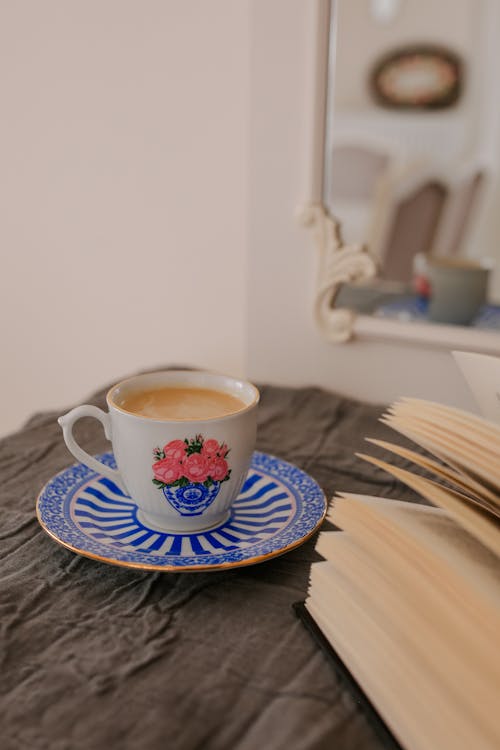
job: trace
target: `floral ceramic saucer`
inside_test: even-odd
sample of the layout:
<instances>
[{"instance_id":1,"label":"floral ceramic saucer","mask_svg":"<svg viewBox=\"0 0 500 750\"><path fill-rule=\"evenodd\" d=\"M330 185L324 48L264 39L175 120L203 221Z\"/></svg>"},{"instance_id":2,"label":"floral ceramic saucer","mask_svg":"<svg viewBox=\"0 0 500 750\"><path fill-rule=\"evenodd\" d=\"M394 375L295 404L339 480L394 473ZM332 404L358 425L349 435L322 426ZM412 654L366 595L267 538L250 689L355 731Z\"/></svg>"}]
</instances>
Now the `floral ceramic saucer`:
<instances>
[{"instance_id":1,"label":"floral ceramic saucer","mask_svg":"<svg viewBox=\"0 0 500 750\"><path fill-rule=\"evenodd\" d=\"M80 464L70 467L53 478L42 490L37 501L37 515L42 528L56 541L73 551L102 562L146 570L171 571L204 571L230 568L263 562L299 546L313 534L322 522L326 512L326 499L319 485L308 475L296 467L276 457L256 452L243 488L233 505L229 518L218 527L194 533L169 533L145 526L138 518L136 504L111 481ZM109 466L115 467L113 455L109 453L96 457Z\"/></svg>"}]
</instances>

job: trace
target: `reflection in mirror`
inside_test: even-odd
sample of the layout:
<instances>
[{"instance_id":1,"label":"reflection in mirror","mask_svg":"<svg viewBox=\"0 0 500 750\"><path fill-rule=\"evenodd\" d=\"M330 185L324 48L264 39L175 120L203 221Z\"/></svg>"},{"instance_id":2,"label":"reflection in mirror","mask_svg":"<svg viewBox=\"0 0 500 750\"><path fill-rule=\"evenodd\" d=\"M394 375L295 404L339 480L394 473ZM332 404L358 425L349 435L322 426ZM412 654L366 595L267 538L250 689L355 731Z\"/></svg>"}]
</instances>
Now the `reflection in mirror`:
<instances>
[{"instance_id":1,"label":"reflection in mirror","mask_svg":"<svg viewBox=\"0 0 500 750\"><path fill-rule=\"evenodd\" d=\"M371 315L408 321L426 321L500 329L500 281L494 268L500 265L500 225L498 168L500 160L500 105L495 71L500 67L500 27L496 0L406 0L389 4L376 0L337 0L333 3L335 34L331 34L330 67L328 84L324 190L324 205L340 222L345 243L363 242L378 264L378 278L369 282L342 285L334 304Z\"/></svg>"}]
</instances>

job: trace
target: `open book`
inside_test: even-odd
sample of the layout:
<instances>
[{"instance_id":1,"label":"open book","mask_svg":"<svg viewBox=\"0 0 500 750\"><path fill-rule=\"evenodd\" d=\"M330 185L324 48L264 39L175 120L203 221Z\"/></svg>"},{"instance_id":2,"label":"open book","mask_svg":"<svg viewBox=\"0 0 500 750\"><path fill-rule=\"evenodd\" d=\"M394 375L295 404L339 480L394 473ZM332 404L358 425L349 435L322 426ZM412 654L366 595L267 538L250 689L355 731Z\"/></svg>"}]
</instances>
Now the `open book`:
<instances>
[{"instance_id":1,"label":"open book","mask_svg":"<svg viewBox=\"0 0 500 750\"><path fill-rule=\"evenodd\" d=\"M325 560L312 565L309 593L305 607L398 741L406 750L497 750L500 746L500 437L500 427L481 418L453 408L415 399L404 399L392 405L381 420L421 447L415 451L391 442L372 440L383 458L363 454L359 456L405 483L432 505L427 505L346 493L337 494L328 518L342 531L321 532L317 548Z\"/></svg>"}]
</instances>

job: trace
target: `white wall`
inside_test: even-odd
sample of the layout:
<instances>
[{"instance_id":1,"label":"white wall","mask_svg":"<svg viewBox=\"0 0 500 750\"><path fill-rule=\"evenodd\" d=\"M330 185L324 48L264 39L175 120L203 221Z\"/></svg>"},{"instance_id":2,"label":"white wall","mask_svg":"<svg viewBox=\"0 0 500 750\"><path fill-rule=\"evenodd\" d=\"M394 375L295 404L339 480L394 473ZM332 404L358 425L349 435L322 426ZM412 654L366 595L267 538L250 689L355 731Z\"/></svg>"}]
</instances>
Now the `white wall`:
<instances>
[{"instance_id":1,"label":"white wall","mask_svg":"<svg viewBox=\"0 0 500 750\"><path fill-rule=\"evenodd\" d=\"M244 284L247 200L249 29L248 0L86 0L82 3L65 0L20 0L0 5L0 175L0 349L1 353L0 434L16 428L32 411L71 404L102 385L134 371L171 362L198 364L239 374L244 370Z\"/></svg>"}]
</instances>

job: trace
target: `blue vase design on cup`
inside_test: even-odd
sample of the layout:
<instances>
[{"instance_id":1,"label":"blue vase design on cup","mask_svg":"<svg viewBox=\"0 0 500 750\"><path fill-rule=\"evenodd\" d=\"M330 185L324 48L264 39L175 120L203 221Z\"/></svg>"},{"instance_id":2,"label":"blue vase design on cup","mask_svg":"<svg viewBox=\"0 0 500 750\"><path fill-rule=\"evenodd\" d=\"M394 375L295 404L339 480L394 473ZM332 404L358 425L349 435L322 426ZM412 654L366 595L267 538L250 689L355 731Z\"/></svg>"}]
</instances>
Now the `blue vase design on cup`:
<instances>
[{"instance_id":1,"label":"blue vase design on cup","mask_svg":"<svg viewBox=\"0 0 500 750\"><path fill-rule=\"evenodd\" d=\"M227 459L229 449L225 442L220 443L214 439L205 439L200 433L193 438L172 440L162 448L155 448L153 454L155 461L152 466L154 476L152 482L160 489L171 506L182 516L191 516L200 515L208 508L218 495L221 483L228 480L231 474Z\"/></svg>"},{"instance_id":2,"label":"blue vase design on cup","mask_svg":"<svg viewBox=\"0 0 500 750\"><path fill-rule=\"evenodd\" d=\"M163 487L163 493L170 504L183 516L188 516L201 515L215 499L219 492L220 488L220 482L215 482L208 488L201 483L190 483L184 486L172 487L167 486Z\"/></svg>"}]
</instances>

